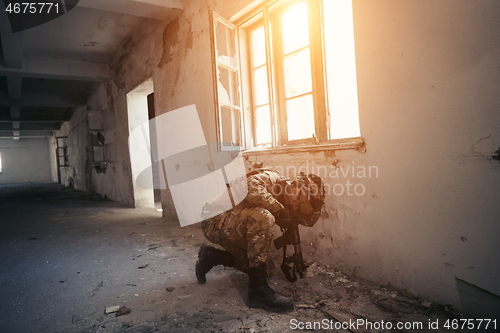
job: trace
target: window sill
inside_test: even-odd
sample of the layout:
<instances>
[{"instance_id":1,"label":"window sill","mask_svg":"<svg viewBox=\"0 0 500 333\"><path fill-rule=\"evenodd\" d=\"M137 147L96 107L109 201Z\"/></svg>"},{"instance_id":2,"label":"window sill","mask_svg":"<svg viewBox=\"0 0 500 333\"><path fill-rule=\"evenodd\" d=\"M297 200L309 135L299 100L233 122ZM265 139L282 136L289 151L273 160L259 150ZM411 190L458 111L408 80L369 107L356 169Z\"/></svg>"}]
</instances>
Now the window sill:
<instances>
[{"instance_id":1,"label":"window sill","mask_svg":"<svg viewBox=\"0 0 500 333\"><path fill-rule=\"evenodd\" d=\"M360 151L364 151L365 145L364 141L360 136L355 138L351 138L332 140L328 142L322 144L314 145L307 145L282 147L264 148L254 148L246 150L242 152L243 156L247 156L267 154L279 154L302 153L322 151L342 150L351 149L355 149Z\"/></svg>"}]
</instances>

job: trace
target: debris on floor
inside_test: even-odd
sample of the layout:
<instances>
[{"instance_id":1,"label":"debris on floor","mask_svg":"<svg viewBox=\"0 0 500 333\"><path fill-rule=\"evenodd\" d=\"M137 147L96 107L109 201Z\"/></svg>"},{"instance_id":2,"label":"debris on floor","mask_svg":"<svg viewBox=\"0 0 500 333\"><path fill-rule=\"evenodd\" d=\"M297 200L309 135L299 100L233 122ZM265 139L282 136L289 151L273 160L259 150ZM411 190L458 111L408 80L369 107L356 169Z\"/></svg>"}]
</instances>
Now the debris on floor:
<instances>
[{"instance_id":1,"label":"debris on floor","mask_svg":"<svg viewBox=\"0 0 500 333\"><path fill-rule=\"evenodd\" d=\"M116 317L117 317L129 314L131 313L131 309L125 306L121 306L116 312Z\"/></svg>"},{"instance_id":2,"label":"debris on floor","mask_svg":"<svg viewBox=\"0 0 500 333\"><path fill-rule=\"evenodd\" d=\"M389 282L386 286L374 285L352 275L348 275L316 262L307 262L308 268L304 278L290 284L278 268L268 282L279 293L294 299L296 306L291 313L279 314L247 307L248 276L232 268L214 267L207 275L207 283L202 285L197 282L194 270L200 245L207 243L199 225L180 227L178 221L162 218L155 210L145 211L124 208L108 201L93 201L91 205L72 190L63 189L69 193L67 200L16 201L17 205L11 205L12 200L23 196L5 195L0 202L3 213L4 230L0 235L0 267L5 273L0 288L2 296L0 327L2 332L79 333L177 332L181 333L236 332L252 333L269 332L275 333L296 331L365 332L474 332L470 330L450 329L462 316L450 306L437 304L413 294L410 290L397 291ZM40 197L61 197L56 191L40 187ZM27 241L26 230L37 237L39 241ZM280 261L282 253L276 253L275 263ZM492 326L484 332L495 332ZM144 264L145 269L137 269L139 264Z\"/></svg>"},{"instance_id":3,"label":"debris on floor","mask_svg":"<svg viewBox=\"0 0 500 333\"><path fill-rule=\"evenodd\" d=\"M107 307L104 312L106 314L114 313L118 311L120 308L120 306L119 305L115 306Z\"/></svg>"},{"instance_id":4,"label":"debris on floor","mask_svg":"<svg viewBox=\"0 0 500 333\"><path fill-rule=\"evenodd\" d=\"M150 304L144 304L133 316L129 308L121 306L118 312L122 309L128 309L127 318L110 321L97 322L91 318L73 317L73 323L85 332L99 332L94 328L101 328L103 332L115 332L119 333L134 332L250 332L254 333L267 332L289 332L294 330L317 331L350 332L468 332L460 329L448 330L445 325L461 318L460 314L449 307L442 306L402 291L390 290L347 275L313 262L309 267L307 277L294 283L288 282L279 272L270 279L270 284L276 291L294 298L296 305L291 313L277 314L260 309L253 309L246 306L247 275L232 269L217 267L207 275L207 285L201 285L194 281L173 287L164 288L171 293L175 291L176 298L167 298L156 292Z\"/></svg>"}]
</instances>

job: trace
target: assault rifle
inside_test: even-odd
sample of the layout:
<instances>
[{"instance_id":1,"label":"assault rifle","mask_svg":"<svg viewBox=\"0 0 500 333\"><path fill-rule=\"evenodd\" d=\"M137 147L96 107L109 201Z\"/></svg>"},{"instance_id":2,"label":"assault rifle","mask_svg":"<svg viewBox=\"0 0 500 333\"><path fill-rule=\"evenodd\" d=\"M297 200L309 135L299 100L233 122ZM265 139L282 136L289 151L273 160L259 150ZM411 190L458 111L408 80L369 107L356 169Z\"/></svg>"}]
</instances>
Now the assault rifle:
<instances>
[{"instance_id":1,"label":"assault rifle","mask_svg":"<svg viewBox=\"0 0 500 333\"><path fill-rule=\"evenodd\" d=\"M288 181L283 181L280 183L281 197L280 203L281 202L290 215L291 221L286 229L281 228L284 234L275 240L274 243L277 249L283 248L283 261L281 267L281 269L288 280L294 283L297 279L297 271L301 279L303 278L306 267L304 263L302 252L299 230L294 210L291 183ZM292 245L294 249L294 254L290 256L287 256L287 245ZM292 267L288 266L293 263ZM291 269L293 273L289 273Z\"/></svg>"}]
</instances>

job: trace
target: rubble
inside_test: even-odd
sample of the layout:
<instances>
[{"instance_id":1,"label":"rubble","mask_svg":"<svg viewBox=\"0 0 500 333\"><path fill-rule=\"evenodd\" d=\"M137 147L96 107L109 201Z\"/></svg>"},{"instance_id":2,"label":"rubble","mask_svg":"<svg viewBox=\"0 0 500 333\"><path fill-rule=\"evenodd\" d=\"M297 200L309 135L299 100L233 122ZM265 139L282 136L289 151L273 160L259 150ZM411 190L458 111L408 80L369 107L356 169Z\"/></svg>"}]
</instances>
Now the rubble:
<instances>
[{"instance_id":1,"label":"rubble","mask_svg":"<svg viewBox=\"0 0 500 333\"><path fill-rule=\"evenodd\" d=\"M229 269L214 274L206 286L197 285L169 287L165 289L170 292L177 288L191 292L177 296L177 305L169 304L167 300L146 305L138 310L150 313L148 320L141 322L122 322L120 327L105 332L256 332L289 332L291 326L306 322L310 325L330 325L329 328L341 327L336 332L363 332L370 331L370 325L395 325L399 323L428 325L430 320L444 322L454 316L450 307L436 307L430 302L404 291L390 290L384 287L374 285L313 262L309 267L307 277L292 284L279 274L270 279L270 283L282 293L288 292L296 302L295 310L286 314L275 314L259 309L252 309L245 306L246 278L245 274ZM363 327L346 326L346 323L363 323ZM442 326L432 332L448 332ZM390 332L395 331L390 329L381 329L376 332ZM77 321L79 323L91 326L91 322ZM200 297L199 291L206 292L205 296ZM214 282L214 276L218 276L218 282ZM397 330L397 332L406 332L412 330ZM107 328L112 328L109 322ZM196 298L190 296L197 294Z\"/></svg>"},{"instance_id":2,"label":"rubble","mask_svg":"<svg viewBox=\"0 0 500 333\"><path fill-rule=\"evenodd\" d=\"M131 309L125 306L121 306L116 313L116 317L117 317L129 314L131 313Z\"/></svg>"},{"instance_id":3,"label":"rubble","mask_svg":"<svg viewBox=\"0 0 500 333\"><path fill-rule=\"evenodd\" d=\"M291 322L328 323L334 329L323 330L333 332L368 331L364 329L341 328L336 330L335 325L356 321L376 323L433 323L439 321L441 327L426 331L434 333L451 332L443 327L446 320L460 318L460 314L450 306L437 304L416 295L412 289L398 290L390 283L380 286L369 283L356 276L340 272L319 262L306 262L309 268L305 277L293 283L288 282L277 266L274 276L269 279L270 286L280 293L294 299L296 307L291 313L275 314L264 310L247 307L248 276L232 268L214 267L207 275L207 284L198 284L194 269L200 244L207 243L197 225L180 228L177 221L171 221L155 216L145 217L143 212L119 209L106 202L97 215L108 216L110 220L97 220L95 210L71 208L73 215L78 216L71 227L60 229L59 218L44 220L44 233L35 232L41 240L54 233L61 240L70 238L71 252L61 252L59 242L47 243L44 252L38 250L36 241L22 243L23 249L29 246L33 267L42 271L35 271L36 280L25 274L19 275L24 279L22 293L11 293L3 302L4 319L1 332L67 332L71 333L92 332L120 333L131 332L231 332L256 333L267 332L278 333L291 331ZM6 279L3 291L8 293L17 281ZM378 329L371 332L413 332L421 330L396 330ZM18 253L18 245L13 243L9 256ZM100 230L96 239L85 235L95 233L97 225ZM274 253L276 263L280 263L281 253ZM148 269L137 269L138 265L148 263ZM119 303L111 310L105 306ZM35 320L26 320L25 313Z\"/></svg>"},{"instance_id":4,"label":"rubble","mask_svg":"<svg viewBox=\"0 0 500 333\"><path fill-rule=\"evenodd\" d=\"M106 314L114 313L118 311L120 308L120 306L119 305L115 306L107 307L104 312Z\"/></svg>"}]
</instances>

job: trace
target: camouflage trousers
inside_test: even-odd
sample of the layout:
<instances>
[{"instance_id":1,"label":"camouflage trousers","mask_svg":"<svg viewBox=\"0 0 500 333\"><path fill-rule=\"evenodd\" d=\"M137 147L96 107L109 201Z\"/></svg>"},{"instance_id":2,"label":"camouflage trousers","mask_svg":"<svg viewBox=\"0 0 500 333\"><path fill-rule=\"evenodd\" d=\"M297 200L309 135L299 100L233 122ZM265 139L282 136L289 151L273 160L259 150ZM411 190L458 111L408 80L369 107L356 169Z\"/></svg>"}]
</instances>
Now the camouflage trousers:
<instances>
[{"instance_id":1,"label":"camouflage trousers","mask_svg":"<svg viewBox=\"0 0 500 333\"><path fill-rule=\"evenodd\" d=\"M221 214L203 221L201 225L205 237L211 242L219 245L234 256L235 260L235 268L246 273L248 269L256 267L262 263L267 263L269 276L273 274L274 266L269 250L273 235L275 218L269 211L263 208L255 207L248 208L236 208L225 212Z\"/></svg>"}]
</instances>

